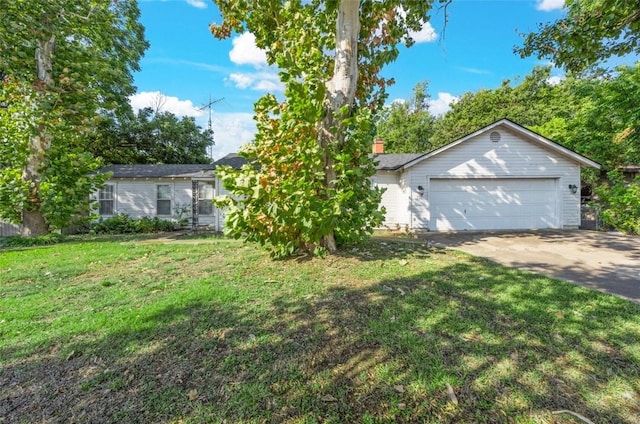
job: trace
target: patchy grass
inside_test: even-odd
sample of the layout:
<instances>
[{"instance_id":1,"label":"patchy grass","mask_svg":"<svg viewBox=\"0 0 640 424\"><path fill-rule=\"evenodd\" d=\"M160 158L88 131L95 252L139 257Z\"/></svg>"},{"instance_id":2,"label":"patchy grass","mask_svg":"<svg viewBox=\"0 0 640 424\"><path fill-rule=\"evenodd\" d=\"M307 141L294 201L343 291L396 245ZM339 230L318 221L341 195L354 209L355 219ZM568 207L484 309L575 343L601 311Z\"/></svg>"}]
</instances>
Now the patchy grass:
<instances>
[{"instance_id":1,"label":"patchy grass","mask_svg":"<svg viewBox=\"0 0 640 424\"><path fill-rule=\"evenodd\" d=\"M306 257L277 262L253 245L217 238L187 238L151 239L129 236L72 239L58 245L0 250L0 423L27 422L181 422L303 423L384 422L456 423L461 422L578 423L572 415L551 413L568 409L599 423L636 423L640 421L640 307L627 301L454 252L431 249L416 243L372 242L369 246L321 260Z\"/></svg>"}]
</instances>

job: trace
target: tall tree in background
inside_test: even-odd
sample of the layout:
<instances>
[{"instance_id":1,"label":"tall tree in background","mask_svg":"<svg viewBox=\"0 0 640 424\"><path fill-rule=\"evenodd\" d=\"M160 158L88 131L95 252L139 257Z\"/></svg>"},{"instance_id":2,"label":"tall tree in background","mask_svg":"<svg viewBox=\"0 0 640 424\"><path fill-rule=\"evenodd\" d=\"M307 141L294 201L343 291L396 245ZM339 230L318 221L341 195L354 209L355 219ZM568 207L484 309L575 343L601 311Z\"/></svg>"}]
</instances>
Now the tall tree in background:
<instances>
[{"instance_id":1,"label":"tall tree in background","mask_svg":"<svg viewBox=\"0 0 640 424\"><path fill-rule=\"evenodd\" d=\"M395 102L381 111L376 121L376 135L385 141L385 153L405 153L426 152L431 150L430 140L433 134L434 118L429 111L428 102L429 98L427 82L421 82L415 86L412 97L409 102Z\"/></svg>"},{"instance_id":2,"label":"tall tree in background","mask_svg":"<svg viewBox=\"0 0 640 424\"><path fill-rule=\"evenodd\" d=\"M582 178L593 185L604 210L603 218L610 227L622 231L640 234L640 177L633 181L627 178L620 172L626 165L640 165L640 112L637 105L640 104L640 64L630 67L620 67L607 77L573 81L571 85L580 106L569 119L556 119L537 129L542 133L553 137L572 149L593 159L602 164L602 173L585 171Z\"/></svg>"},{"instance_id":3,"label":"tall tree in background","mask_svg":"<svg viewBox=\"0 0 640 424\"><path fill-rule=\"evenodd\" d=\"M569 139L579 149L591 154L609 170L608 180L595 190L600 193L605 208L604 217L610 225L621 230L640 233L640 178L632 182L623 180L617 168L625 163L637 164L639 153L637 99L640 88L638 82L638 65L634 68L618 69L604 81L596 79L585 85L588 94L582 112L567 124ZM558 66L574 72L593 70L605 64L611 58L640 53L640 5L637 0L566 0L567 15L555 22L539 26L538 32L525 35L523 46L515 48L523 57L534 55L540 58L549 58Z\"/></svg>"},{"instance_id":4,"label":"tall tree in background","mask_svg":"<svg viewBox=\"0 0 640 424\"><path fill-rule=\"evenodd\" d=\"M373 137L371 112L381 106L385 98L385 88L391 81L378 76L381 67L397 58L399 43L413 44L408 31L418 31L426 20L432 1L401 2L388 0L374 1L306 1L262 0L233 2L217 1L224 22L210 27L217 38L228 38L232 32L250 31L255 35L257 46L266 50L268 63L278 65L281 80L286 86L286 101L280 102L272 95L264 96L255 106L258 131L254 143L245 147L241 152L251 163L238 172L228 169L220 171L225 186L240 200L226 199L228 206L226 228L230 235L247 238L271 246L275 254L286 255L298 249L335 251L338 244L362 240L381 222L382 215L377 209L381 193L370 189L369 177L376 171L368 155Z\"/></svg>"},{"instance_id":5,"label":"tall tree in background","mask_svg":"<svg viewBox=\"0 0 640 424\"><path fill-rule=\"evenodd\" d=\"M128 114L118 119L108 116L103 116L100 122L93 141L90 146L91 152L108 164L181 164L210 163L211 159L207 155L207 149L213 145L213 137L211 131L201 129L192 117L178 117L172 113L149 107L139 110L137 114Z\"/></svg>"},{"instance_id":6,"label":"tall tree in background","mask_svg":"<svg viewBox=\"0 0 640 424\"><path fill-rule=\"evenodd\" d=\"M117 114L130 108L126 97L134 92L131 72L138 69L138 62L147 46L140 23L136 0L98 0L94 1L40 0L19 1L0 0L0 68L6 77L0 84L0 101L4 106L0 111L0 218L23 224L23 236L45 235L52 228L66 225L102 179L88 175L100 165L87 152L87 136L92 130L99 110L112 111Z\"/></svg>"},{"instance_id":7,"label":"tall tree in background","mask_svg":"<svg viewBox=\"0 0 640 424\"><path fill-rule=\"evenodd\" d=\"M565 6L567 10L566 16L554 22L539 25L538 32L524 35L524 45L515 49L522 57L535 55L539 58L547 58L552 60L556 66L562 67L570 71L581 71L597 65L610 58L631 53L640 54L640 5L637 0L565 0Z\"/></svg>"},{"instance_id":8,"label":"tall tree in background","mask_svg":"<svg viewBox=\"0 0 640 424\"><path fill-rule=\"evenodd\" d=\"M550 84L550 77L551 67L535 67L530 75L525 76L521 83L514 86L510 80L506 80L497 88L465 93L452 107L447 113L436 121L434 133L431 141L432 147L436 148L467 135L483 127L503 118L507 118L527 127L542 125L554 118L569 116L572 112L572 97L563 84Z\"/></svg>"}]
</instances>

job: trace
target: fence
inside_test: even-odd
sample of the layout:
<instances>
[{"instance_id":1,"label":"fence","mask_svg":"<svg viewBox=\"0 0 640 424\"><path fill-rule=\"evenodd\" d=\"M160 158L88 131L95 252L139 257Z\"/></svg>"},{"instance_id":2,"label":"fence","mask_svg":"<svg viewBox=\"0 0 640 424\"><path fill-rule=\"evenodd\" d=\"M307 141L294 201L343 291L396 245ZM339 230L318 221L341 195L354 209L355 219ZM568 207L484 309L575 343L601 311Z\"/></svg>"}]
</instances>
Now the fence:
<instances>
[{"instance_id":1,"label":"fence","mask_svg":"<svg viewBox=\"0 0 640 424\"><path fill-rule=\"evenodd\" d=\"M21 231L21 225L18 225L4 222L0 221L0 237L6 237L11 236L20 235Z\"/></svg>"},{"instance_id":2,"label":"fence","mask_svg":"<svg viewBox=\"0 0 640 424\"><path fill-rule=\"evenodd\" d=\"M599 206L595 206L581 205L581 222L580 229L599 231L603 225L601 215L601 209Z\"/></svg>"},{"instance_id":3,"label":"fence","mask_svg":"<svg viewBox=\"0 0 640 424\"><path fill-rule=\"evenodd\" d=\"M0 221L0 238L3 237L16 236L21 235L22 225L8 223ZM83 230L86 230L86 227L81 225L73 225L60 230L60 233L66 235L77 234L83 232Z\"/></svg>"}]
</instances>

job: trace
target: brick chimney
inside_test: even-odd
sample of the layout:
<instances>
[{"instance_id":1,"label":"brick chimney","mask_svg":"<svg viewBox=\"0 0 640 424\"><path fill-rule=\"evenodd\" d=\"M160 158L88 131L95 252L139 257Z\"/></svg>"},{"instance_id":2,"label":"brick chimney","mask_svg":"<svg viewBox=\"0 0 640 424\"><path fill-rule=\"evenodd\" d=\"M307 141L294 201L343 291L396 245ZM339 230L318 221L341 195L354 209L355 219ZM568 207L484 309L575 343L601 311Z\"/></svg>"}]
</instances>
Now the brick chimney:
<instances>
[{"instance_id":1,"label":"brick chimney","mask_svg":"<svg viewBox=\"0 0 640 424\"><path fill-rule=\"evenodd\" d=\"M375 154L383 154L384 152L384 140L380 138L378 138L374 140L372 147L372 153Z\"/></svg>"}]
</instances>

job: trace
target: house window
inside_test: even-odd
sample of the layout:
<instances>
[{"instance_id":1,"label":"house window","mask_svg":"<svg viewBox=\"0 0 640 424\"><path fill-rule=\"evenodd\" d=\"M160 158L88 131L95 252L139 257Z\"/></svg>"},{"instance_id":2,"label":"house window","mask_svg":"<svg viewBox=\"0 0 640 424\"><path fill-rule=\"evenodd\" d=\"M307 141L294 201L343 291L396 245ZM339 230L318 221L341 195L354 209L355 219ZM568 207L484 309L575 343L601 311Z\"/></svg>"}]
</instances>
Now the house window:
<instances>
[{"instance_id":1,"label":"house window","mask_svg":"<svg viewBox=\"0 0 640 424\"><path fill-rule=\"evenodd\" d=\"M105 185L99 189L98 195L99 207L99 215L114 215L114 185Z\"/></svg>"},{"instance_id":2,"label":"house window","mask_svg":"<svg viewBox=\"0 0 640 424\"><path fill-rule=\"evenodd\" d=\"M213 211L214 207L212 202L214 195L214 186L213 182L207 182L200 181L198 184L198 215L213 215Z\"/></svg>"},{"instance_id":3,"label":"house window","mask_svg":"<svg viewBox=\"0 0 640 424\"><path fill-rule=\"evenodd\" d=\"M157 185L157 215L171 215L171 185Z\"/></svg>"}]
</instances>

